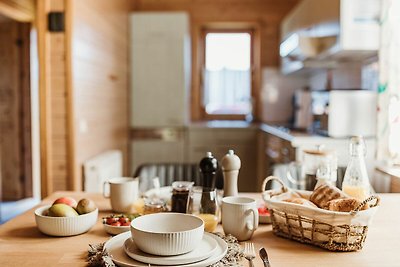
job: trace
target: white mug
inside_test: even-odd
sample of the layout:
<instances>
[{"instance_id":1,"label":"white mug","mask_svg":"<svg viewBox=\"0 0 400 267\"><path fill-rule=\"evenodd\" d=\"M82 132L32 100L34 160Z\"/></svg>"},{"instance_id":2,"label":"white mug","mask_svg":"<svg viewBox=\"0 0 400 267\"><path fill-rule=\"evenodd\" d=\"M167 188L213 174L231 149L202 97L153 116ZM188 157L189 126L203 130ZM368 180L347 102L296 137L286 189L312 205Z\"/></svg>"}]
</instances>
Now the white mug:
<instances>
[{"instance_id":1,"label":"white mug","mask_svg":"<svg viewBox=\"0 0 400 267\"><path fill-rule=\"evenodd\" d=\"M255 200L251 198L246 197L232 196L222 198L222 224L225 234L231 234L236 237L240 241L249 240L258 226L258 215L257 204Z\"/></svg>"},{"instance_id":2,"label":"white mug","mask_svg":"<svg viewBox=\"0 0 400 267\"><path fill-rule=\"evenodd\" d=\"M103 197L110 198L112 210L115 212L119 212L123 213L125 212L129 212L133 203L138 199L139 195L139 182L138 178L124 177L116 177L110 179L103 184ZM108 184L110 188L108 196L106 193L106 185Z\"/></svg>"}]
</instances>

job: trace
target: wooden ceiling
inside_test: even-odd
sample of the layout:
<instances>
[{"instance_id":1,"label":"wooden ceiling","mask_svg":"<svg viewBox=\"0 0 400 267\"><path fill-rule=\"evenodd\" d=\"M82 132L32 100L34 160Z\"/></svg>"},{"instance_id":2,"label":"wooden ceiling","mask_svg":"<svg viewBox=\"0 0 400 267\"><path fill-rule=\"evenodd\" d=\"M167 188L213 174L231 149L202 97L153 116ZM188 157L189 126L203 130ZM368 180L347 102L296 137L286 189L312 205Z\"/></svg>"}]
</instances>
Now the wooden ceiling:
<instances>
[{"instance_id":1,"label":"wooden ceiling","mask_svg":"<svg viewBox=\"0 0 400 267\"><path fill-rule=\"evenodd\" d=\"M22 22L31 22L34 20L34 16L35 8L34 0L0 0L0 14L4 15L14 20Z\"/></svg>"}]
</instances>

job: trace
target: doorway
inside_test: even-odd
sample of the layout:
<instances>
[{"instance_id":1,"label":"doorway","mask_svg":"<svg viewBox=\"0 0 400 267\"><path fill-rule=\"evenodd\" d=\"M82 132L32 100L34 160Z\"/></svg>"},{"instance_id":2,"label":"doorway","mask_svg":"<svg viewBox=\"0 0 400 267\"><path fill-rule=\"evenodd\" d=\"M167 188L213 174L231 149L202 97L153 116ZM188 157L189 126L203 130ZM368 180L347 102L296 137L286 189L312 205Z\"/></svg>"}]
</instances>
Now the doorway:
<instances>
[{"instance_id":1,"label":"doorway","mask_svg":"<svg viewBox=\"0 0 400 267\"><path fill-rule=\"evenodd\" d=\"M0 13L0 224L37 204L40 198L39 141L39 108L37 74L37 48L35 32L30 22L19 22Z\"/></svg>"}]
</instances>

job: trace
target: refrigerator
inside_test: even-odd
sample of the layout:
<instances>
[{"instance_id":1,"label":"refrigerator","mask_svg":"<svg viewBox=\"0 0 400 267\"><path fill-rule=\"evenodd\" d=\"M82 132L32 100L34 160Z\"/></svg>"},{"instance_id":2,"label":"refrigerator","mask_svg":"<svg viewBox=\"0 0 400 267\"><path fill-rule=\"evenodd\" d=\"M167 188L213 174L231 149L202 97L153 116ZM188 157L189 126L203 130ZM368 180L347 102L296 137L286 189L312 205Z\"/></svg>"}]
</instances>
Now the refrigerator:
<instances>
[{"instance_id":1,"label":"refrigerator","mask_svg":"<svg viewBox=\"0 0 400 267\"><path fill-rule=\"evenodd\" d=\"M131 172L133 173L139 165L146 163L173 162L184 162L186 157L185 151L187 136L187 127L190 115L189 106L189 98L191 67L191 56L190 39L189 16L183 12L135 12L130 15L130 115L131 137Z\"/></svg>"}]
</instances>

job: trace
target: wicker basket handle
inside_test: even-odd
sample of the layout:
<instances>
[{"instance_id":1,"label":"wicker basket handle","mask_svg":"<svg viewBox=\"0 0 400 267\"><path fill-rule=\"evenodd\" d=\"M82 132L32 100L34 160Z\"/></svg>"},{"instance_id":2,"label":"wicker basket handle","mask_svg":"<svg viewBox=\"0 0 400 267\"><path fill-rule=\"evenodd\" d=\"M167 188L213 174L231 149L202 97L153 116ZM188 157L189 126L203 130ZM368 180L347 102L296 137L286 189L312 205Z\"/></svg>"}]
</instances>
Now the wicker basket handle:
<instances>
[{"instance_id":1,"label":"wicker basket handle","mask_svg":"<svg viewBox=\"0 0 400 267\"><path fill-rule=\"evenodd\" d=\"M266 190L266 186L269 181L273 181L274 180L278 182L281 186L281 189L282 193L287 192L288 190L288 189L281 179L278 177L274 176L270 176L266 178L265 178L262 184L261 191L262 192L264 192Z\"/></svg>"},{"instance_id":2,"label":"wicker basket handle","mask_svg":"<svg viewBox=\"0 0 400 267\"><path fill-rule=\"evenodd\" d=\"M353 211L351 211L352 213L360 211L363 206L369 202L375 200L375 203L371 204L370 207L375 207L379 205L380 199L378 196L372 195L366 199L359 204Z\"/></svg>"}]
</instances>

